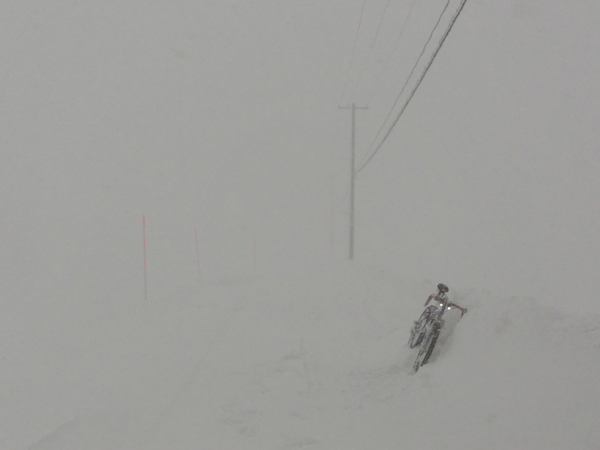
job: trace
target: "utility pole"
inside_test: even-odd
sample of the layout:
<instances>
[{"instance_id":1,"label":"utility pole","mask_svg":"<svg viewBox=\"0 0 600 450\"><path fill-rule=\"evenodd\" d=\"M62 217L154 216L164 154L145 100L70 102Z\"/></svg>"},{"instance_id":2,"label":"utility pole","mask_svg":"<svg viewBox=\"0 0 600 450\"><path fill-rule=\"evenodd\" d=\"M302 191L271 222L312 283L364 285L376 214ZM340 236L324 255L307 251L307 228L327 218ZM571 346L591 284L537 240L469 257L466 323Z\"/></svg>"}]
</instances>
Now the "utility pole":
<instances>
[{"instance_id":1,"label":"utility pole","mask_svg":"<svg viewBox=\"0 0 600 450\"><path fill-rule=\"evenodd\" d=\"M355 167L355 118L357 109L368 109L368 107L357 107L354 102L350 108L349 106L343 107L339 106L340 109L352 109L352 124L351 131L352 135L351 142L351 163L350 186L350 207L349 240L349 260L353 260L354 252L354 220L355 208L354 204L355 194L355 178L356 174Z\"/></svg>"}]
</instances>

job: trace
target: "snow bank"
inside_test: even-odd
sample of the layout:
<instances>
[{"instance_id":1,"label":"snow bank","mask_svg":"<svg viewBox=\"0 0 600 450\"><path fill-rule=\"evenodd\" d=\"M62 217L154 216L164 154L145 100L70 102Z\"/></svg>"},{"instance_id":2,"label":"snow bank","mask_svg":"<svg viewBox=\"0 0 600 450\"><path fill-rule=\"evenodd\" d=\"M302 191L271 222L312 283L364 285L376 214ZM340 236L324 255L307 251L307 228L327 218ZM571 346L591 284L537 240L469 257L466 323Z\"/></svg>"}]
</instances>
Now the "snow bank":
<instances>
[{"instance_id":1,"label":"snow bank","mask_svg":"<svg viewBox=\"0 0 600 450\"><path fill-rule=\"evenodd\" d=\"M128 349L117 358L105 357L106 362L122 361L111 369L113 383L104 390L90 390L71 407L71 418L51 412L61 400L45 403L45 416L47 432L30 431L28 445L5 445L6 449L55 450L75 447L88 450L195 448L261 449L296 448L460 449L469 448L503 449L594 448L600 440L597 421L600 411L600 391L595 388L600 377L600 330L596 317L568 317L528 299L495 297L487 293L451 291L449 297L470 310L440 342L429 363L414 375L411 369L416 352L406 345L410 326L438 281L414 281L383 271L354 265L342 267L318 267L293 274L204 285L187 298L161 299L113 320L112 333L127 329L132 339L116 339ZM110 369L92 371L74 363L71 379L106 378ZM88 343L88 353L97 356L118 348L107 346L100 341ZM44 375L31 375L40 390ZM2 442L18 442L6 430Z\"/></svg>"}]
</instances>

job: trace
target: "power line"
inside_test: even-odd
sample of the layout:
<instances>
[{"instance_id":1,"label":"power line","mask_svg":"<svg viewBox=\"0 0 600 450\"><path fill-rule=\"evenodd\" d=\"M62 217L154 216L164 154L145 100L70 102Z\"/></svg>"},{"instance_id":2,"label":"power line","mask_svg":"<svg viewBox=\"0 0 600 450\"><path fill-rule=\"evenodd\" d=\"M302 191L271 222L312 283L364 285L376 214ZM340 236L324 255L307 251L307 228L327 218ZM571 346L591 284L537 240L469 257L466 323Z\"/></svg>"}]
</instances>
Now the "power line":
<instances>
[{"instance_id":1,"label":"power line","mask_svg":"<svg viewBox=\"0 0 600 450\"><path fill-rule=\"evenodd\" d=\"M443 17L446 12L451 0L447 0L446 4L439 17L426 42L423 47L421 52L403 86L381 126L375 137L369 147L369 149L361 161L361 167L366 156L374 145L384 128L386 124L397 104L404 92L408 84L420 62L435 32L439 26ZM374 151L376 152L379 148Z\"/></svg>"},{"instance_id":2,"label":"power line","mask_svg":"<svg viewBox=\"0 0 600 450\"><path fill-rule=\"evenodd\" d=\"M362 8L356 33L353 48L351 60L350 65L347 72L343 90L342 95L338 104L341 105L344 97L348 82L350 73L354 63L355 56L357 43L360 32L364 11L366 0L363 0Z\"/></svg>"},{"instance_id":3,"label":"power line","mask_svg":"<svg viewBox=\"0 0 600 450\"><path fill-rule=\"evenodd\" d=\"M357 174L365 168L384 143L406 109L408 105L432 64L444 43L458 17L462 11L465 5L467 0L461 0L461 3L444 34L443 35L437 47L420 77L405 103L381 142L363 165L357 170Z\"/></svg>"},{"instance_id":4,"label":"power line","mask_svg":"<svg viewBox=\"0 0 600 450\"><path fill-rule=\"evenodd\" d=\"M388 0L385 6L385 8L379 22L375 35L369 48L369 51L367 56L366 61L362 68L356 83L356 86L359 86L363 76L365 68L368 66L371 58L373 48L376 42L383 22L388 8L391 1L392 0Z\"/></svg>"},{"instance_id":5,"label":"power line","mask_svg":"<svg viewBox=\"0 0 600 450\"><path fill-rule=\"evenodd\" d=\"M391 61L392 57L395 52L404 33L407 24L412 14L413 9L416 2L416 0L413 0L408 13L402 26L393 48L386 62L385 66L374 87L369 96L369 100L368 100L367 104L370 103L374 94L377 90L382 79L384 74L385 74Z\"/></svg>"},{"instance_id":6,"label":"power line","mask_svg":"<svg viewBox=\"0 0 600 450\"><path fill-rule=\"evenodd\" d=\"M379 87L381 81L386 72L391 61L392 57L395 52L404 33L407 24L411 16L416 0L413 0L408 13L402 26L393 48L389 55L384 68L377 80L376 84L369 95L369 99L367 104L371 102L373 96ZM382 129L389 116L394 107L393 106L388 115L382 125ZM402 94L401 92L393 105L395 106L398 99ZM366 155L366 153L361 160L361 165ZM369 149L373 146L374 142L372 142ZM361 124L365 117L364 114L361 122ZM380 129L377 135L378 136L381 131Z\"/></svg>"}]
</instances>

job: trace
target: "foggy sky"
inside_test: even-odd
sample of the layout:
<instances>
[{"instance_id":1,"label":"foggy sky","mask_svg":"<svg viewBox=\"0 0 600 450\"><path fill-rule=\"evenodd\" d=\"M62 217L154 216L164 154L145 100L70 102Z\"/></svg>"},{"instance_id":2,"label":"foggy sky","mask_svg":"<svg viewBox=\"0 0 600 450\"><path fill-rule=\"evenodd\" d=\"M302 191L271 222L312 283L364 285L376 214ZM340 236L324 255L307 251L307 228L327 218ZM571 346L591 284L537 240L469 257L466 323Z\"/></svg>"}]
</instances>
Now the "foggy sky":
<instances>
[{"instance_id":1,"label":"foggy sky","mask_svg":"<svg viewBox=\"0 0 600 450\"><path fill-rule=\"evenodd\" d=\"M369 110L358 115L357 156L361 160L399 92L445 2L437 0L418 1L395 53L392 47L412 2L407 0L389 5L376 42L372 41L387 1L367 1L353 56L362 1L158 1L20 2L9 0L0 4L0 147L3 155L0 204L2 208L0 284L5 309L28 303L110 308L111 303L141 297L141 215L147 216L149 284L179 288L197 281L194 229L199 231L203 275L207 277L237 278L314 263L332 257L344 261L347 251L350 116L339 104L368 103ZM598 54L600 6L593 0L572 2L470 0L406 112L378 154L357 179L356 258L411 277L437 280L465 289L486 287L510 295L532 295L562 309L599 312L593 295L599 290L598 169Z\"/></svg>"}]
</instances>

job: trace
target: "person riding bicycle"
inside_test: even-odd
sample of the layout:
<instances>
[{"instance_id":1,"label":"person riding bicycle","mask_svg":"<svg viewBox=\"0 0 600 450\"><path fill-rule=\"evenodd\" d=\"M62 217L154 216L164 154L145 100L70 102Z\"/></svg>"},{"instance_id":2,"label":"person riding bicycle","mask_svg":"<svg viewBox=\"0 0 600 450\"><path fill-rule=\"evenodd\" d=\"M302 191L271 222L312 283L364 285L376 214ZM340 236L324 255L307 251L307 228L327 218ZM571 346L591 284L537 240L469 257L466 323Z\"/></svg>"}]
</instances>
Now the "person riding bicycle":
<instances>
[{"instance_id":1,"label":"person riding bicycle","mask_svg":"<svg viewBox=\"0 0 600 450\"><path fill-rule=\"evenodd\" d=\"M437 285L439 293L430 295L425 304L425 309L419 319L415 321L410 333L409 346L413 348L420 345L425 337L431 324L436 320L440 320L446 310L455 308L461 311L461 318L467 312L467 308L462 307L450 301L446 294L450 289L445 285L441 283ZM434 300L434 304L429 304Z\"/></svg>"},{"instance_id":2,"label":"person riding bicycle","mask_svg":"<svg viewBox=\"0 0 600 450\"><path fill-rule=\"evenodd\" d=\"M445 314L448 310L456 308L461 311L461 317L467 312L467 308L464 308L450 301L446 295L450 288L441 283L437 285L439 293L430 295L425 304L425 309L420 318L412 326L408 344L410 348L420 347L415 361L413 365L414 372L418 371L420 367L428 362L445 325ZM434 304L429 305L433 300Z\"/></svg>"},{"instance_id":3,"label":"person riding bicycle","mask_svg":"<svg viewBox=\"0 0 600 450\"><path fill-rule=\"evenodd\" d=\"M437 285L439 293L437 294L431 294L425 303L426 308L433 299L443 305L444 303L449 308L458 308L461 312L461 317L468 312L467 308L464 308L450 301L446 295L449 290L449 288L445 285L441 283Z\"/></svg>"}]
</instances>

